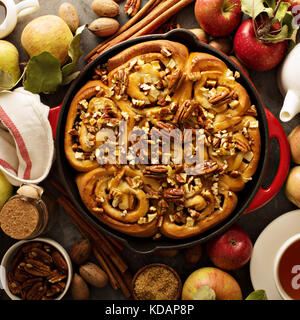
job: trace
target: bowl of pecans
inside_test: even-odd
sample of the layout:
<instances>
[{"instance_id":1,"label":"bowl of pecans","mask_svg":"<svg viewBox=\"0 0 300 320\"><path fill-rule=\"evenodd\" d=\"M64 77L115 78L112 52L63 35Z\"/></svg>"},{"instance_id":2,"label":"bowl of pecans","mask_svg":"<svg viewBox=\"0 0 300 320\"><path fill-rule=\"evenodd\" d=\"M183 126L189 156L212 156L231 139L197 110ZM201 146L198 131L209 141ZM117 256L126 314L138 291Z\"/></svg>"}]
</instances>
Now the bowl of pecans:
<instances>
[{"instance_id":1,"label":"bowl of pecans","mask_svg":"<svg viewBox=\"0 0 300 320\"><path fill-rule=\"evenodd\" d=\"M34 238L36 239L19 241L9 248L2 260L0 268L0 280L4 290L9 297L13 300L61 300L67 292L71 282L73 270L71 261L69 256L65 249L58 243L52 239L44 238Z\"/></svg>"}]
</instances>

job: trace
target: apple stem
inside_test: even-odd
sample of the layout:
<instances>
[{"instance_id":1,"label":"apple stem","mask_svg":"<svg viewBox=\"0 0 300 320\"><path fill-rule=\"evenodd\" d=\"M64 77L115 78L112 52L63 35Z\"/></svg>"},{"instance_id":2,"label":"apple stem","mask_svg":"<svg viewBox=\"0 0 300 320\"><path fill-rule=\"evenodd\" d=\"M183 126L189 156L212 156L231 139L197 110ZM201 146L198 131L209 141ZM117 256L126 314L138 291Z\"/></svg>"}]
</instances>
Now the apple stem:
<instances>
[{"instance_id":1,"label":"apple stem","mask_svg":"<svg viewBox=\"0 0 300 320\"><path fill-rule=\"evenodd\" d=\"M233 240L230 241L230 242L232 246L235 246L236 244L237 243Z\"/></svg>"},{"instance_id":2,"label":"apple stem","mask_svg":"<svg viewBox=\"0 0 300 320\"><path fill-rule=\"evenodd\" d=\"M226 12L230 12L237 4L235 3L233 4L228 1L224 1L223 7L223 11Z\"/></svg>"}]
</instances>

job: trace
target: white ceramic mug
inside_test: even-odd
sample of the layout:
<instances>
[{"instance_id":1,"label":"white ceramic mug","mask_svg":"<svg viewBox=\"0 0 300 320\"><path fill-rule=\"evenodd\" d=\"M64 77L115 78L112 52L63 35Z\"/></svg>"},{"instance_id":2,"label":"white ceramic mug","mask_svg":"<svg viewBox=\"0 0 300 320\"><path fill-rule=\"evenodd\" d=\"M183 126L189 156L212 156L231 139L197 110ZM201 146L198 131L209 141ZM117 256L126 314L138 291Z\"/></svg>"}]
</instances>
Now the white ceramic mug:
<instances>
[{"instance_id":1,"label":"white ceramic mug","mask_svg":"<svg viewBox=\"0 0 300 320\"><path fill-rule=\"evenodd\" d=\"M39 1L37 0L24 0L16 4L15 4L14 0L0 0L0 4L2 2L6 9L6 15L4 20L0 26L0 39L1 39L9 35L14 29L17 23L18 18L32 13L38 10L40 6L39 5Z\"/></svg>"},{"instance_id":2,"label":"white ceramic mug","mask_svg":"<svg viewBox=\"0 0 300 320\"><path fill-rule=\"evenodd\" d=\"M284 300L294 300L293 298L288 295L282 286L279 277L279 265L281 258L287 249L294 243L300 240L300 234L295 234L295 235L291 237L283 243L283 244L279 249L275 257L274 264L274 278L277 289L279 293ZM297 290L300 290L300 264L298 265L294 265L292 269L291 268L292 280L291 285L292 287L297 286Z\"/></svg>"}]
</instances>

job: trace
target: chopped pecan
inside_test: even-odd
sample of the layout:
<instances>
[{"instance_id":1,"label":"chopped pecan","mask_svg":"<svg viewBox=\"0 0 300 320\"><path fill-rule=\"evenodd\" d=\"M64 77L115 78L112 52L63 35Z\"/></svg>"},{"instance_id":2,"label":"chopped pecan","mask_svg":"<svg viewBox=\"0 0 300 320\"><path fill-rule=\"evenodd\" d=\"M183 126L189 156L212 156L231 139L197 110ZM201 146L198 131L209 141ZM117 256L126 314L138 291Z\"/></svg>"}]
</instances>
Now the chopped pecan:
<instances>
[{"instance_id":1,"label":"chopped pecan","mask_svg":"<svg viewBox=\"0 0 300 320\"><path fill-rule=\"evenodd\" d=\"M168 170L167 166L161 165L151 165L153 166L149 166L145 167L144 172L144 176L151 178L158 179L163 179L167 178L168 174Z\"/></svg>"},{"instance_id":2,"label":"chopped pecan","mask_svg":"<svg viewBox=\"0 0 300 320\"><path fill-rule=\"evenodd\" d=\"M42 276L43 277L48 276L51 272L51 270L49 266L42 262L37 260L31 259L26 259L26 264L25 262L24 270L28 273L34 276L38 276L38 277Z\"/></svg>"},{"instance_id":3,"label":"chopped pecan","mask_svg":"<svg viewBox=\"0 0 300 320\"><path fill-rule=\"evenodd\" d=\"M47 287L41 281L36 283L35 283L27 293L26 295L26 299L29 300L41 300L45 293L46 293L47 289Z\"/></svg>"},{"instance_id":4,"label":"chopped pecan","mask_svg":"<svg viewBox=\"0 0 300 320\"><path fill-rule=\"evenodd\" d=\"M240 176L240 172L236 170L234 170L229 173L230 177L234 178L238 178Z\"/></svg>"},{"instance_id":5,"label":"chopped pecan","mask_svg":"<svg viewBox=\"0 0 300 320\"><path fill-rule=\"evenodd\" d=\"M132 17L138 12L140 8L141 2L140 0L127 0L124 6L124 13Z\"/></svg>"},{"instance_id":6,"label":"chopped pecan","mask_svg":"<svg viewBox=\"0 0 300 320\"><path fill-rule=\"evenodd\" d=\"M65 260L61 254L57 251L55 251L52 253L52 257L54 265L61 271L66 272L68 271L68 266Z\"/></svg>"},{"instance_id":7,"label":"chopped pecan","mask_svg":"<svg viewBox=\"0 0 300 320\"><path fill-rule=\"evenodd\" d=\"M201 175L208 174L214 172L219 169L219 164L218 166L217 162L210 160L205 160L200 164L196 165L193 169L194 174Z\"/></svg>"}]
</instances>

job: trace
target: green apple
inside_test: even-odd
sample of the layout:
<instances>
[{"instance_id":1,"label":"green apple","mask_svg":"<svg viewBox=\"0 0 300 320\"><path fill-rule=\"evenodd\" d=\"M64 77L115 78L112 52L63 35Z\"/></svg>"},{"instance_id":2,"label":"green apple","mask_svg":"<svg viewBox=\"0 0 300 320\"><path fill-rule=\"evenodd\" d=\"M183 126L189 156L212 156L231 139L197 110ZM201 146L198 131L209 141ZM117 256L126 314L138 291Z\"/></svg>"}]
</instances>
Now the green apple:
<instances>
[{"instance_id":1,"label":"green apple","mask_svg":"<svg viewBox=\"0 0 300 320\"><path fill-rule=\"evenodd\" d=\"M0 170L0 209L1 209L6 201L12 196L13 192L13 187L7 180L3 173Z\"/></svg>"},{"instance_id":2,"label":"green apple","mask_svg":"<svg viewBox=\"0 0 300 320\"><path fill-rule=\"evenodd\" d=\"M16 83L20 76L19 59L19 54L17 49L14 45L9 42L4 40L0 40L0 69L11 74L15 83Z\"/></svg>"},{"instance_id":3,"label":"green apple","mask_svg":"<svg viewBox=\"0 0 300 320\"><path fill-rule=\"evenodd\" d=\"M68 56L68 50L71 42L73 38L73 34L67 24L60 17L53 15L45 15L37 18L28 23L24 29L21 36L21 42L23 47L30 57L30 58L37 55L41 54L43 52L48 52L58 59L62 65L67 62Z\"/></svg>"}]
</instances>

